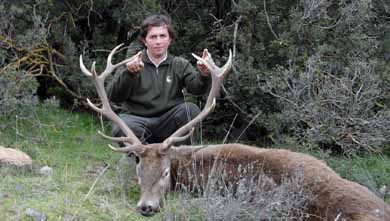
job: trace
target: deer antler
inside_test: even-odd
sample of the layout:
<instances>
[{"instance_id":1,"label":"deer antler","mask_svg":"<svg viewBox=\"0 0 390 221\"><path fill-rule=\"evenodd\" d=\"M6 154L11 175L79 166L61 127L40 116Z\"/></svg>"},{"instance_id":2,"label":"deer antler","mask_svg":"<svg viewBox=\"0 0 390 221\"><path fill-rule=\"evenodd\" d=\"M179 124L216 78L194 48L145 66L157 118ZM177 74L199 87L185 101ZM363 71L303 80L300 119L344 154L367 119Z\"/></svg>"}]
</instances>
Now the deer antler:
<instances>
[{"instance_id":1,"label":"deer antler","mask_svg":"<svg viewBox=\"0 0 390 221\"><path fill-rule=\"evenodd\" d=\"M203 54L207 53L206 58L201 58L194 54L192 54L196 59L204 64L208 69L211 75L212 79L212 83L210 91L205 106L201 112L192 120L180 128L164 141L163 150L169 149L172 144L178 141L182 140L190 134L185 135L186 133L191 132L193 127L200 122L215 108L216 98L219 94L222 83L224 78L227 74L231 68L232 62L232 53L229 49L229 56L228 60L225 65L221 68L216 66L211 56L205 48Z\"/></svg>"},{"instance_id":2,"label":"deer antler","mask_svg":"<svg viewBox=\"0 0 390 221\"><path fill-rule=\"evenodd\" d=\"M114 141L121 141L126 143L126 148L118 148L110 147L115 151L123 152L124 151L128 152L131 151L137 151L141 142L135 135L132 131L126 124L112 109L109 102L104 86L104 82L107 76L108 76L118 67L137 58L137 54L130 58L124 60L114 65L112 63L112 58L115 53L123 44L120 44L113 49L108 56L105 70L99 75L96 72L95 65L94 61L90 71L86 68L83 62L82 55L80 55L80 68L84 74L92 79L99 96L103 107L99 108L88 99L87 100L89 106L94 110L99 113L108 118L118 126L122 131L126 137L115 138L105 135L99 131L99 134L105 138Z\"/></svg>"}]
</instances>

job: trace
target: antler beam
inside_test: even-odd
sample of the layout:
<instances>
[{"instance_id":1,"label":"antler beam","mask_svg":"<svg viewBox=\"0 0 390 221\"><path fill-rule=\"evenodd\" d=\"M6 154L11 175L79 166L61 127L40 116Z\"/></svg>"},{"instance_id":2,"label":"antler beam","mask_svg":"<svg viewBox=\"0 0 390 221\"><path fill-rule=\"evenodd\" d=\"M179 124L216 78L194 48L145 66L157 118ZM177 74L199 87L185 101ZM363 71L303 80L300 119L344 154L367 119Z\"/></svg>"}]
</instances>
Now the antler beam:
<instances>
[{"instance_id":1,"label":"antler beam","mask_svg":"<svg viewBox=\"0 0 390 221\"><path fill-rule=\"evenodd\" d=\"M212 83L210 91L205 106L201 112L192 120L180 128L164 141L165 144L164 149L168 149L176 140L181 140L179 138L191 131L194 126L202 121L214 109L216 102L216 98L219 94L223 80L227 74L230 70L232 65L232 53L229 49L229 56L228 60L225 65L221 68L215 65L210 53L205 49L203 53L207 55L202 58L194 54L192 54L196 59L204 64L208 69L211 75L212 79Z\"/></svg>"},{"instance_id":2,"label":"antler beam","mask_svg":"<svg viewBox=\"0 0 390 221\"><path fill-rule=\"evenodd\" d=\"M137 58L138 55L134 55L133 57L126 59L114 65L112 63L112 58L116 51L124 44L120 44L113 49L108 56L105 70L99 75L96 72L95 66L95 62L92 63L91 71L86 68L83 62L82 54L80 57L80 68L84 74L92 79L100 99L103 107L99 108L88 99L87 100L88 105L94 110L99 113L108 118L120 128L126 137L118 138L111 137L99 132L104 138L116 141L122 141L126 143L127 147L125 148L120 148L130 151L136 148L135 146L142 142L137 138L133 132L126 124L112 109L109 102L104 86L104 82L107 76L109 76L116 68L129 62Z\"/></svg>"}]
</instances>

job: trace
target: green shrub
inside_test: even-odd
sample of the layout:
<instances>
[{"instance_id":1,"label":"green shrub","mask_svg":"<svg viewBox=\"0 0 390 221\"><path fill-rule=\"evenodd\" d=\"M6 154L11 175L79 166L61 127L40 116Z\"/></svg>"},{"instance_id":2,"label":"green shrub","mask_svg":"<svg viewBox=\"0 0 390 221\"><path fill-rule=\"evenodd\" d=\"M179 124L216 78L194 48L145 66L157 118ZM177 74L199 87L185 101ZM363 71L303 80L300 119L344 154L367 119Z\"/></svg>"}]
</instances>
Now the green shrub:
<instances>
[{"instance_id":1,"label":"green shrub","mask_svg":"<svg viewBox=\"0 0 390 221\"><path fill-rule=\"evenodd\" d=\"M36 95L36 91L38 84L36 79L22 71L12 70L8 70L8 71L0 75L0 115L8 117L21 116L27 116L32 113L30 112L38 102L38 99Z\"/></svg>"},{"instance_id":2,"label":"green shrub","mask_svg":"<svg viewBox=\"0 0 390 221\"><path fill-rule=\"evenodd\" d=\"M344 74L331 73L327 67L321 62L320 58L313 58L307 65L306 72L301 72L297 70L279 68L279 75L275 75L269 80L269 84L262 87L264 91L267 91L277 97L283 105L283 111L284 119L288 120L296 135L305 141L309 141L316 144L331 146L336 146L346 152L353 152L359 150L372 151L376 152L381 151L389 145L390 131L389 110L377 104L384 98L384 92L380 85L381 82L376 73L373 65L361 62L356 63L349 67L338 70Z\"/></svg>"}]
</instances>

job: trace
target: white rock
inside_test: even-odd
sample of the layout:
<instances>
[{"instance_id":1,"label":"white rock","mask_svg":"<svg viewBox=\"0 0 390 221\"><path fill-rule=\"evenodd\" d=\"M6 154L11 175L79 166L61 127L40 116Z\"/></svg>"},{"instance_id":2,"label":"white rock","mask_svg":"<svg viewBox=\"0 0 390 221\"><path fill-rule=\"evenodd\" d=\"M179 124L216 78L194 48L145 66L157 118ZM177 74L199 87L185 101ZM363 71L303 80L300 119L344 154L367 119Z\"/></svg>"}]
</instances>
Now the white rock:
<instances>
[{"instance_id":1,"label":"white rock","mask_svg":"<svg viewBox=\"0 0 390 221\"><path fill-rule=\"evenodd\" d=\"M0 146L0 165L13 165L19 167L31 167L32 165L32 161L30 157L25 153L19 150L10 148L6 148L2 146Z\"/></svg>"},{"instance_id":2,"label":"white rock","mask_svg":"<svg viewBox=\"0 0 390 221\"><path fill-rule=\"evenodd\" d=\"M48 166L45 166L41 168L39 172L40 174L48 176L52 176L53 174L53 170L52 168Z\"/></svg>"},{"instance_id":3,"label":"white rock","mask_svg":"<svg viewBox=\"0 0 390 221\"><path fill-rule=\"evenodd\" d=\"M30 217L34 220L42 221L46 221L47 220L47 216L41 212L35 209L31 208L27 208L25 212L28 217Z\"/></svg>"}]
</instances>

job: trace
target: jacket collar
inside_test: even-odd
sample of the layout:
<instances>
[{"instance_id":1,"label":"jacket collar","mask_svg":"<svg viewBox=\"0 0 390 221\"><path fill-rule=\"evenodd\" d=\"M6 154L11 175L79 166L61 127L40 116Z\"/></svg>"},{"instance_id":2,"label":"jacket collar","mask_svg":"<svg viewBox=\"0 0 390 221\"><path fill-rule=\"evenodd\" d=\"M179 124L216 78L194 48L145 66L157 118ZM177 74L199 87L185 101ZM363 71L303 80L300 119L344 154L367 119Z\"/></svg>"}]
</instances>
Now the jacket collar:
<instances>
[{"instance_id":1,"label":"jacket collar","mask_svg":"<svg viewBox=\"0 0 390 221\"><path fill-rule=\"evenodd\" d=\"M144 63L147 63L152 65L155 66L155 65L150 59L147 53L147 52L145 48L142 52L142 59ZM167 53L167 56L165 60L161 62L158 66L167 65L171 63L173 59L173 56L169 53Z\"/></svg>"}]
</instances>

